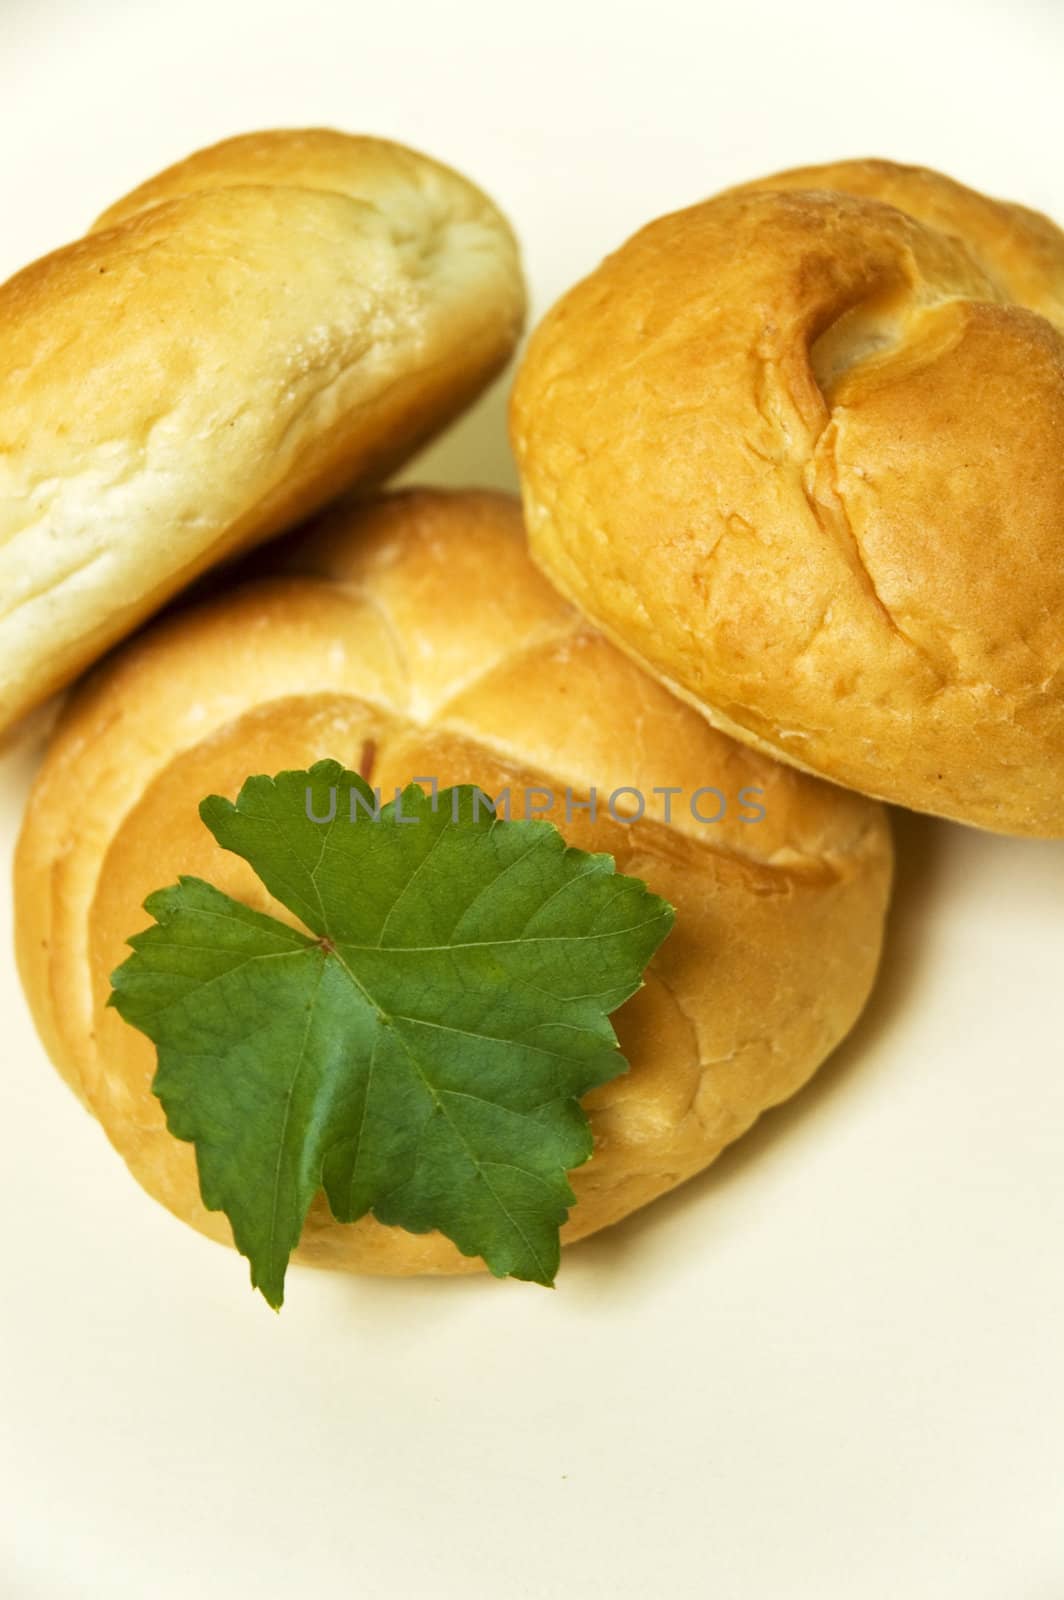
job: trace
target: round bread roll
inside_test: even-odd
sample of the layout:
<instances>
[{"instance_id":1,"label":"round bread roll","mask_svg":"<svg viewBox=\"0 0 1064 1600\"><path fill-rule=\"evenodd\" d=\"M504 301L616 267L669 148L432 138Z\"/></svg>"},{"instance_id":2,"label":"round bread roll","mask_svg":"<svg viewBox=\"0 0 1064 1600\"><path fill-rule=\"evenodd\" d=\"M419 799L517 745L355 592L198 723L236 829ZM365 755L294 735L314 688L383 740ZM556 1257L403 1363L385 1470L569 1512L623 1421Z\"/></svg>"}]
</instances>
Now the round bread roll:
<instances>
[{"instance_id":1,"label":"round bread roll","mask_svg":"<svg viewBox=\"0 0 1064 1600\"><path fill-rule=\"evenodd\" d=\"M487 198L461 176L419 154L384 141L316 130L251 134L202 151L157 177L107 211L87 237L29 266L0 288L0 351L5 378L0 403L0 729L74 675L203 569L299 520L354 482L380 479L462 409L506 362L521 327L525 302L517 249L508 224Z\"/></svg>"},{"instance_id":2,"label":"round bread roll","mask_svg":"<svg viewBox=\"0 0 1064 1600\"><path fill-rule=\"evenodd\" d=\"M1064 235L1042 215L982 196L928 170L860 160L780 174L651 223L560 301L534 334L513 395L512 424L533 557L589 618L720 727L751 745L867 794L1004 833L1064 835Z\"/></svg>"},{"instance_id":3,"label":"round bread roll","mask_svg":"<svg viewBox=\"0 0 1064 1600\"><path fill-rule=\"evenodd\" d=\"M22 977L41 1035L59 1069L91 1109L142 1185L175 1213L217 1240L231 1239L225 1216L202 1207L192 1146L170 1136L152 1089L155 1049L107 1004L110 973L128 956L127 937L150 923L141 905L148 893L189 873L291 922L242 859L221 850L197 817L198 802L210 792L234 797L248 774L303 767L326 755L366 769L385 797L415 776L479 784L489 795L539 784L554 791L549 815L577 847L614 853L620 871L640 877L678 909L676 926L648 968L645 985L613 1018L631 1071L587 1096L596 1153L572 1178L578 1198L562 1237L571 1241L615 1221L705 1167L765 1109L797 1090L853 1024L871 987L879 953L891 871L890 831L881 808L751 752L720 734L586 625L529 563L516 501L488 493L409 492L335 514L307 537L280 547L273 561L291 566L156 624L95 671L66 707L29 804L16 858L17 951ZM460 1272L478 1268L440 1234L415 1235L366 1219L341 1226L318 1197L305 1228L297 1258L322 1266L383 1273ZM606 799L623 784L643 791L647 809L641 821L613 820ZM710 784L727 798L721 822L696 821L689 797ZM594 785L600 796L597 819L565 805L565 788L586 799ZM722 808L702 795L703 817ZM741 820L759 806L763 821Z\"/></svg>"}]
</instances>

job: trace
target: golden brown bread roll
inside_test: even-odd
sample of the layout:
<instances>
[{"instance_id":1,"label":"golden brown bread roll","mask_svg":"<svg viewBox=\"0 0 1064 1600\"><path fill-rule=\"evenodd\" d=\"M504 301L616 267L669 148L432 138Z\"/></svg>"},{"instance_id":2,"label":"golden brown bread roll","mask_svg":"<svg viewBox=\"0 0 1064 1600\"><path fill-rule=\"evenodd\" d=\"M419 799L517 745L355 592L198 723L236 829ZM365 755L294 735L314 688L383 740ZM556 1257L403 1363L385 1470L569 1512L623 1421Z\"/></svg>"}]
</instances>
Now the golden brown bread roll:
<instances>
[{"instance_id":1,"label":"golden brown bread roll","mask_svg":"<svg viewBox=\"0 0 1064 1600\"><path fill-rule=\"evenodd\" d=\"M164 172L107 211L87 237L29 266L0 288L0 338L4 379L0 410L0 728L86 665L204 568L304 517L353 482L376 479L396 466L472 399L510 355L523 318L523 286L515 242L505 219L477 188L435 161L385 141L314 130L254 134L224 142Z\"/></svg>"},{"instance_id":2,"label":"golden brown bread roll","mask_svg":"<svg viewBox=\"0 0 1064 1600\"><path fill-rule=\"evenodd\" d=\"M587 616L724 730L799 767L875 796L998 831L1057 837L1064 829L1064 238L1044 216L975 193L931 171L859 160L780 174L651 223L563 298L534 333L514 390L512 422L533 557Z\"/></svg>"},{"instance_id":3,"label":"golden brown bread roll","mask_svg":"<svg viewBox=\"0 0 1064 1600\"><path fill-rule=\"evenodd\" d=\"M15 861L18 964L38 1026L56 1065L97 1116L145 1189L205 1233L228 1240L228 1222L200 1204L192 1147L171 1137L150 1087L156 1061L151 1043L106 1006L110 974L128 954L126 938L147 924L144 896L188 872L290 921L242 859L220 850L197 816L198 801L213 791L233 797L248 774L304 766L327 754L354 766L371 746L383 795L417 775L478 784L490 794L535 783L555 791L551 815L574 845L606 852L678 907L677 926L648 969L646 985L614 1018L631 1072L588 1096L596 1155L573 1175L578 1202L562 1237L570 1241L616 1220L704 1167L767 1107L795 1092L852 1025L868 993L879 953L892 862L888 826L882 808L770 761L721 735L582 622L528 562L517 503L501 495L406 492L333 517L271 558L290 567L157 624L96 670L68 704L31 798ZM375 1222L338 1225L321 1199L313 1205L298 1257L325 1266L389 1273L469 1271L477 1266L440 1235L412 1235ZM697 822L686 799L702 785L716 785L732 803L744 787L760 788L764 820L750 825L731 802L719 824ZM610 819L604 797L624 784L644 791L646 817L630 824ZM566 785L585 797L593 784L603 797L597 820L563 817ZM685 791L682 801L651 792L668 785ZM703 816L721 809L703 798Z\"/></svg>"}]
</instances>

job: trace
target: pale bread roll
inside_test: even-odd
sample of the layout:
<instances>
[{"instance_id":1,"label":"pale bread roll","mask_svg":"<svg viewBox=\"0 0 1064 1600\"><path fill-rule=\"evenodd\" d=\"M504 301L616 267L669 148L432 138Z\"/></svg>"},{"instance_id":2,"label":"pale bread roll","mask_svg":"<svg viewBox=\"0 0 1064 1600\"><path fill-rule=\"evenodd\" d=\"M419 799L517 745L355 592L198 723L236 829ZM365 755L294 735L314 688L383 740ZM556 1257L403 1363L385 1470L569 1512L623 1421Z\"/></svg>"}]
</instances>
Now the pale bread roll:
<instances>
[{"instance_id":1,"label":"pale bread roll","mask_svg":"<svg viewBox=\"0 0 1064 1600\"><path fill-rule=\"evenodd\" d=\"M619 870L640 877L678 908L677 925L649 967L645 987L614 1016L631 1071L588 1096L596 1153L572 1178L579 1199L562 1237L571 1241L613 1222L706 1166L766 1108L795 1092L850 1028L870 991L879 953L891 871L889 828L881 808L749 751L718 733L582 622L528 561L517 503L497 494L410 492L333 516L271 557L289 568L159 622L97 669L67 705L29 804L16 858L17 952L24 985L47 1049L148 1191L207 1235L229 1241L226 1218L201 1206L192 1147L171 1137L151 1090L155 1049L108 1005L109 974L128 956L127 937L148 924L142 900L183 873L199 875L253 906L287 918L242 860L221 850L196 815L199 801L212 791L234 797L246 777L334 757L355 768L368 760L385 797L414 776L478 784L488 793L546 784L556 795L550 814L574 845L614 853ZM367 1219L340 1226L318 1198L297 1257L322 1266L386 1273L470 1271L477 1266L440 1235L416 1236ZM647 817L631 824L609 820L606 797L623 784L643 790ZM688 799L702 785L718 786L730 802L719 825L694 821ZM565 814L565 786L584 797L599 788L599 819ZM736 801L743 788L761 789L764 821L744 824ZM652 793L668 785L684 790L684 801Z\"/></svg>"},{"instance_id":2,"label":"pale bread roll","mask_svg":"<svg viewBox=\"0 0 1064 1600\"><path fill-rule=\"evenodd\" d=\"M432 160L386 141L313 130L251 134L199 152L112 206L87 237L29 266L0 289L0 729L72 676L206 567L306 516L348 485L384 476L464 407L506 362L523 321L524 295L516 244L505 218L473 184Z\"/></svg>"},{"instance_id":3,"label":"pale bread roll","mask_svg":"<svg viewBox=\"0 0 1064 1600\"><path fill-rule=\"evenodd\" d=\"M1064 835L1064 234L1042 215L985 197L928 170L860 160L780 174L651 223L563 298L534 333L515 388L511 418L533 556L565 594L623 647L735 737L836 782L914 808L1008 833Z\"/></svg>"}]
</instances>

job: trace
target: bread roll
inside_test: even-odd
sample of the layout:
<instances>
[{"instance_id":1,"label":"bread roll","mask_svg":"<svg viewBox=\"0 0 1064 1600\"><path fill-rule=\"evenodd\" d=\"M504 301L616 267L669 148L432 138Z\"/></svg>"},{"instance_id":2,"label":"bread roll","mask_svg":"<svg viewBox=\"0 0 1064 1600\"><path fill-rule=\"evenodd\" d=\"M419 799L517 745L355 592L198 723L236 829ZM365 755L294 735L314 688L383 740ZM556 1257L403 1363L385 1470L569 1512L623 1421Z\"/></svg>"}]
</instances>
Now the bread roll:
<instances>
[{"instance_id":1,"label":"bread roll","mask_svg":"<svg viewBox=\"0 0 1064 1600\"><path fill-rule=\"evenodd\" d=\"M651 223L559 302L534 334L513 395L512 422L533 557L589 618L726 732L811 772L896 803L1007 833L1061 836L1064 822L1064 235L1043 216L978 194L931 171L858 160L780 174Z\"/></svg>"},{"instance_id":2,"label":"bread roll","mask_svg":"<svg viewBox=\"0 0 1064 1600\"><path fill-rule=\"evenodd\" d=\"M253 134L206 149L158 176L107 211L87 237L31 265L0 288L0 728L70 678L204 568L304 517L353 482L380 478L471 401L511 353L523 316L523 288L515 241L504 218L470 182L425 157L385 141L314 130Z\"/></svg>"},{"instance_id":3,"label":"bread roll","mask_svg":"<svg viewBox=\"0 0 1064 1600\"><path fill-rule=\"evenodd\" d=\"M148 1191L205 1234L229 1240L227 1219L201 1206L192 1147L171 1137L150 1088L156 1059L151 1043L107 1006L109 975L128 954L127 936L147 925L144 896L188 872L288 921L243 860L220 849L197 816L198 801L212 791L234 797L248 774L305 766L328 754L356 767L369 749L384 797L415 776L478 784L489 794L543 784L555 791L550 814L574 845L615 854L619 870L639 877L678 907L677 925L649 967L645 986L614 1018L631 1071L588 1096L596 1154L573 1175L578 1201L562 1237L570 1241L615 1221L704 1167L767 1107L795 1092L850 1028L868 995L879 953L892 862L888 828L882 809L751 752L720 734L583 623L528 562L517 503L495 494L412 492L334 515L309 536L280 547L274 562L290 566L155 625L93 673L66 708L29 804L16 859L17 952L27 996L48 1051ZM368 1218L340 1226L319 1198L305 1228L298 1258L324 1266L385 1273L463 1272L477 1267L441 1235L411 1235ZM610 819L606 797L623 784L646 794L646 817L629 823ZM696 822L687 798L702 785L719 787L729 802L721 823ZM745 786L762 789L763 821L745 824L734 801ZM599 788L598 820L565 808L565 786L584 797ZM652 793L665 785L684 790L683 800ZM721 808L703 797L703 816Z\"/></svg>"}]
</instances>

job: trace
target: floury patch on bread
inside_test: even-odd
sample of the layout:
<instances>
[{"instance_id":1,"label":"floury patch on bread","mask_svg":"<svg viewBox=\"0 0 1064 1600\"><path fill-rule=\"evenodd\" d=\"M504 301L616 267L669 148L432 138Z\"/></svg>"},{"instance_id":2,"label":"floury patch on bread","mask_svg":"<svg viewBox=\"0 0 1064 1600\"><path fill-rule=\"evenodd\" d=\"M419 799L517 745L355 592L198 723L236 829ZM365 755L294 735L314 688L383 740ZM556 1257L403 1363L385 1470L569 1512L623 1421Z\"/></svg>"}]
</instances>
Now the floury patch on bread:
<instances>
[{"instance_id":1,"label":"floury patch on bread","mask_svg":"<svg viewBox=\"0 0 1064 1600\"><path fill-rule=\"evenodd\" d=\"M386 475L465 407L506 362L521 328L524 293L516 243L501 212L465 178L420 154L384 140L313 130L267 132L230 139L170 168L110 208L85 237L28 266L0 290L0 729L67 681L209 566L300 521L342 490Z\"/></svg>"},{"instance_id":2,"label":"floury patch on bread","mask_svg":"<svg viewBox=\"0 0 1064 1600\"><path fill-rule=\"evenodd\" d=\"M560 300L534 333L516 383L511 416L532 553L544 571L597 626L725 731L761 750L860 792L1004 833L1064 837L1064 234L1042 215L980 195L934 172L869 159L781 173L652 222Z\"/></svg>"}]
</instances>

